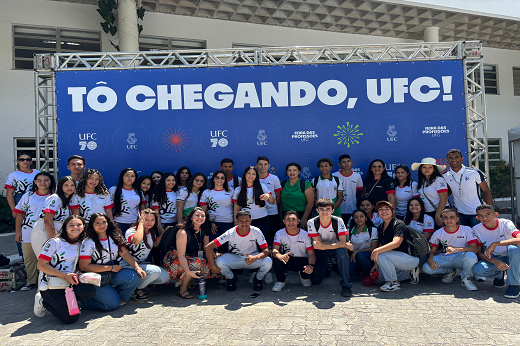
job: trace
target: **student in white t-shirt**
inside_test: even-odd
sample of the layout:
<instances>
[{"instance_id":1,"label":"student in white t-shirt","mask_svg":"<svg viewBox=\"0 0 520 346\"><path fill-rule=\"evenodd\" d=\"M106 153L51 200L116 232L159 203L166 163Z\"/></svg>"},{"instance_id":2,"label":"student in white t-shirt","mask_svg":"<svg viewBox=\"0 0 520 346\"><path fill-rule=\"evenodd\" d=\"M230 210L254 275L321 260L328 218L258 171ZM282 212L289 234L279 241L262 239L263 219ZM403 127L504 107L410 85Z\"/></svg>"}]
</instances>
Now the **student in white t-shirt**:
<instances>
[{"instance_id":1,"label":"student in white t-shirt","mask_svg":"<svg viewBox=\"0 0 520 346\"><path fill-rule=\"evenodd\" d=\"M395 167L395 184L396 192L395 196L396 204L396 215L399 220L404 220L407 212L407 204L410 199L414 197L419 197L419 194L417 190L417 183L412 180L410 175L410 171L407 165L403 164L400 164Z\"/></svg>"},{"instance_id":2,"label":"student in white t-shirt","mask_svg":"<svg viewBox=\"0 0 520 346\"><path fill-rule=\"evenodd\" d=\"M341 204L341 216L345 224L347 224L351 217L354 210L356 210L357 197L363 192L363 182L360 174L352 171L352 165L351 156L344 154L339 157L339 165L341 169L339 171L332 174L340 179L343 189L343 201Z\"/></svg>"},{"instance_id":3,"label":"student in white t-shirt","mask_svg":"<svg viewBox=\"0 0 520 346\"><path fill-rule=\"evenodd\" d=\"M498 214L491 205L483 204L476 208L477 217L481 223L472 228L479 241L477 254L479 261L473 268L475 276L494 278L493 286L497 288L502 288L507 286L504 296L511 299L517 299L520 295L520 232L510 220L504 219L498 219ZM506 270L508 278L504 281Z\"/></svg>"},{"instance_id":4,"label":"student in white t-shirt","mask_svg":"<svg viewBox=\"0 0 520 346\"><path fill-rule=\"evenodd\" d=\"M360 210L366 211L365 212L376 228L381 224L383 223L383 220L379 217L378 213L374 212L374 207L376 207L372 204L371 200L366 197L362 197L358 200L357 205L357 209L362 209ZM352 216L347 223L349 226L352 222Z\"/></svg>"},{"instance_id":5,"label":"student in white t-shirt","mask_svg":"<svg viewBox=\"0 0 520 346\"><path fill-rule=\"evenodd\" d=\"M343 201L343 187L340 179L330 173L333 168L333 162L327 158L322 158L317 161L317 166L321 173L320 176L314 178L311 183L315 191L315 195L316 201L324 198L331 199L334 203L334 216L341 217L342 212L340 207Z\"/></svg>"},{"instance_id":6,"label":"student in white t-shirt","mask_svg":"<svg viewBox=\"0 0 520 346\"><path fill-rule=\"evenodd\" d=\"M113 214L112 210L114 206L111 196L103 181L103 177L99 171L95 169L87 169L81 178L76 188L76 191L72 198L70 206L73 215L81 215L87 224L90 220L91 215L95 213L105 213L113 222Z\"/></svg>"},{"instance_id":7,"label":"student in white t-shirt","mask_svg":"<svg viewBox=\"0 0 520 346\"><path fill-rule=\"evenodd\" d=\"M349 243L352 244L353 248L350 255L350 263L349 268L351 277L359 270L362 277L363 277L369 274L373 264L370 258L373 250L378 247L378 234L377 229L369 218L365 211L361 209L357 209L352 214L352 220L349 226L349 234L350 238Z\"/></svg>"},{"instance_id":8,"label":"student in white t-shirt","mask_svg":"<svg viewBox=\"0 0 520 346\"><path fill-rule=\"evenodd\" d=\"M257 156L256 166L258 170L259 178L261 183L267 186L272 196L275 197L275 203L273 204L267 202L266 206L269 217L270 226L270 230L269 239L267 239L268 244L272 244L274 237L275 233L280 229L280 219L278 208L276 201L280 199L282 189L279 178L275 175L269 172L270 166L269 159L265 156Z\"/></svg>"},{"instance_id":9,"label":"student in white t-shirt","mask_svg":"<svg viewBox=\"0 0 520 346\"><path fill-rule=\"evenodd\" d=\"M432 217L426 214L423 201L420 197L414 197L408 201L407 206L407 213L404 219L404 223L408 226L415 230L428 240L430 239L435 229L435 223ZM419 267L422 268L423 264L427 262L428 254L420 255Z\"/></svg>"},{"instance_id":10,"label":"student in white t-shirt","mask_svg":"<svg viewBox=\"0 0 520 346\"><path fill-rule=\"evenodd\" d=\"M139 187L143 195L143 199L145 200L145 207L147 208L151 208L152 206L152 195L155 188L154 184L150 176L146 175L143 175L139 176L138 181Z\"/></svg>"},{"instance_id":11,"label":"student in white t-shirt","mask_svg":"<svg viewBox=\"0 0 520 346\"><path fill-rule=\"evenodd\" d=\"M67 164L67 168L70 172L70 175L77 185L86 168L85 162L85 158L79 155L73 155L68 158Z\"/></svg>"},{"instance_id":12,"label":"student in white t-shirt","mask_svg":"<svg viewBox=\"0 0 520 346\"><path fill-rule=\"evenodd\" d=\"M112 198L114 205L113 212L115 221L124 236L127 229L137 220L140 210L144 209L146 202L139 187L138 174L136 170L132 168L125 168L120 173L117 185L110 188L109 192Z\"/></svg>"},{"instance_id":13,"label":"student in white t-shirt","mask_svg":"<svg viewBox=\"0 0 520 346\"><path fill-rule=\"evenodd\" d=\"M242 182L242 178L234 174L233 175L234 165L234 161L229 158L225 158L221 160L220 168L224 173L230 189L233 190L240 186L241 182Z\"/></svg>"},{"instance_id":14,"label":"student in white t-shirt","mask_svg":"<svg viewBox=\"0 0 520 346\"><path fill-rule=\"evenodd\" d=\"M217 274L221 272L227 280L227 291L235 291L238 278L232 271L232 269L258 269L258 272L253 277L253 290L258 291L263 290L263 285L262 281L264 277L270 270L272 266L272 261L269 256L270 252L265 238L260 229L251 225L252 223L251 213L247 210L242 210L237 212L235 221L237 226L230 229L216 239L205 246L206 255L213 273ZM215 260L214 249L226 243L228 244L228 253L223 254ZM258 246L262 251L258 253Z\"/></svg>"},{"instance_id":15,"label":"student in white t-shirt","mask_svg":"<svg viewBox=\"0 0 520 346\"><path fill-rule=\"evenodd\" d=\"M277 231L274 237L273 248L273 265L276 275L277 281L273 286L272 291L277 292L281 291L285 286L285 279L286 281L285 271L298 271L303 287L309 287L312 285L311 278L316 261L314 250L307 232L299 227L299 221L297 211L289 211L285 213L283 221L286 227Z\"/></svg>"},{"instance_id":16,"label":"student in white t-shirt","mask_svg":"<svg viewBox=\"0 0 520 346\"><path fill-rule=\"evenodd\" d=\"M441 280L442 282L447 283L453 282L454 278L460 274L462 279L462 286L471 291L479 290L471 281L471 276L473 276L473 267L478 261L476 253L478 240L471 228L463 225L458 225L459 219L457 210L453 208L447 208L442 211L442 218L444 223L444 227L436 230L430 239L431 249L427 261L422 268L424 272L431 275L436 274L445 274ZM434 256L435 252L440 249L441 253Z\"/></svg>"},{"instance_id":17,"label":"student in white t-shirt","mask_svg":"<svg viewBox=\"0 0 520 346\"><path fill-rule=\"evenodd\" d=\"M177 222L181 222L191 211L191 210L199 205L202 194L207 186L207 178L205 174L197 172L189 179L185 188L182 188L177 191Z\"/></svg>"},{"instance_id":18,"label":"student in white t-shirt","mask_svg":"<svg viewBox=\"0 0 520 346\"><path fill-rule=\"evenodd\" d=\"M177 184L174 190L177 191L182 188L185 188L189 179L191 178L192 174L190 169L186 166L181 166L177 171L175 175L175 179L177 183Z\"/></svg>"},{"instance_id":19,"label":"student in white t-shirt","mask_svg":"<svg viewBox=\"0 0 520 346\"><path fill-rule=\"evenodd\" d=\"M152 200L152 209L158 211L160 216L162 227L165 229L170 226L174 226L177 222L177 194L175 191L176 179L173 173L168 172L163 174L153 193Z\"/></svg>"},{"instance_id":20,"label":"student in white t-shirt","mask_svg":"<svg viewBox=\"0 0 520 346\"><path fill-rule=\"evenodd\" d=\"M211 222L211 232L209 235L209 241L212 241L234 226L233 217L233 190L229 189L228 183L222 170L216 170L213 174L210 180L209 189L206 189L203 193L199 204L201 208L208 211Z\"/></svg>"}]
</instances>

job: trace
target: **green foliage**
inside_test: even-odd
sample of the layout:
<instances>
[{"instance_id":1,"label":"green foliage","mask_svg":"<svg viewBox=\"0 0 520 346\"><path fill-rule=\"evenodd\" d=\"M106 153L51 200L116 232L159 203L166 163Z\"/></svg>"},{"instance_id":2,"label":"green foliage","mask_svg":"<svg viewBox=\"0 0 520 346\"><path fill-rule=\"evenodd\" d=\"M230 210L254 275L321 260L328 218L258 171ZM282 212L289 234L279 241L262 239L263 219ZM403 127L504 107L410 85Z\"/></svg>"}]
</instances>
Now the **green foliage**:
<instances>
[{"instance_id":1,"label":"green foliage","mask_svg":"<svg viewBox=\"0 0 520 346\"><path fill-rule=\"evenodd\" d=\"M10 207L5 196L0 196L0 233L6 233L13 232L15 229L15 220L12 216L12 212Z\"/></svg>"},{"instance_id":2,"label":"green foliage","mask_svg":"<svg viewBox=\"0 0 520 346\"><path fill-rule=\"evenodd\" d=\"M501 159L498 165L490 169L489 179L490 179L491 190L493 198L500 198L511 197L511 191L510 168L509 163Z\"/></svg>"}]
</instances>

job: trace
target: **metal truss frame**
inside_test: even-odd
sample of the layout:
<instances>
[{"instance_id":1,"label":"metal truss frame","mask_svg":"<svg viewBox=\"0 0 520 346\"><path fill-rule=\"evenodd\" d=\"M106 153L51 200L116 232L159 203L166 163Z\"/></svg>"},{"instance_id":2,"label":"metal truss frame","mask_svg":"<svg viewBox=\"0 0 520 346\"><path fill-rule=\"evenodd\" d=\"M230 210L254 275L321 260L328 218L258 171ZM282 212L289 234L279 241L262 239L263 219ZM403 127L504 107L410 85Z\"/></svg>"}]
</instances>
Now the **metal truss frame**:
<instances>
[{"instance_id":1,"label":"metal truss frame","mask_svg":"<svg viewBox=\"0 0 520 346\"><path fill-rule=\"evenodd\" d=\"M321 64L374 63L408 61L463 60L466 102L467 148L469 166L478 168L480 157L484 157L485 171L488 172L487 130L483 81L483 68L482 45L480 41L468 41L464 42L409 43L386 45L361 45L306 47L283 47L239 49L189 50L177 51L121 52L67 53L38 54L34 56L36 98L37 168L57 173L58 167L58 157L55 73L65 71L120 70L151 69L228 67ZM479 140L480 133L484 140ZM475 78L478 73L481 79Z\"/></svg>"}]
</instances>

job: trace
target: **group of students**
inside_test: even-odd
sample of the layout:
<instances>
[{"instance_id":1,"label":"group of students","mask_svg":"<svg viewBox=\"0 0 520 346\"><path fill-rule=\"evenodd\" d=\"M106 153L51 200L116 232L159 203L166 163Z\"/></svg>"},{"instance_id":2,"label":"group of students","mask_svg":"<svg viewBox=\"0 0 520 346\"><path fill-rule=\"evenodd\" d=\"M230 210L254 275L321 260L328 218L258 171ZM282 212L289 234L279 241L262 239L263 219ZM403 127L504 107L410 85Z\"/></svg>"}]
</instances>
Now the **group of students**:
<instances>
[{"instance_id":1,"label":"group of students","mask_svg":"<svg viewBox=\"0 0 520 346\"><path fill-rule=\"evenodd\" d=\"M409 167L401 163L395 169L395 179L389 176L384 162L379 158L371 162L364 180L354 171L349 154L338 157L340 170L332 174L333 162L325 157L316 162L321 174L310 181L300 179L301 165L290 162L286 167L287 179L283 181L269 172L269 159L264 156L257 157L256 166L247 167L240 178L233 174L234 164L231 159L222 159L220 170L215 171L208 182L205 173L192 173L188 167L180 167L175 174L158 172L140 176L132 167L122 170L116 186L107 189L99 170L86 169L85 158L74 155L67 161L70 175L60 179L56 185L51 174L30 169L32 157L24 152L18 156L19 170L10 174L5 185L8 201L16 218L16 241L20 243L28 277L27 284L22 291L38 287L34 311L37 316L43 316L47 310L64 322L71 323L78 319L67 312L63 290L46 289L48 277L60 277L72 284L82 309L112 310L132 299L147 300L147 285L175 282L180 298L193 298L189 291L191 279L216 278L232 292L236 289L237 273L246 268L252 270L250 282L255 290L263 290L263 283L273 284L272 291L281 291L285 285L285 273L289 270L298 271L303 286L317 285L329 274L334 261L341 278L341 296L352 296L350 276L364 276L378 271L382 291L400 290L400 280L410 279L410 283L417 284L420 270L429 274L445 274L442 282L450 282L460 274L463 286L470 290L477 289L470 279L472 275L494 278L494 287L508 286L505 297L516 298L520 293L518 258L519 233L511 222L496 218L489 189L481 171L464 167L462 153L455 149L446 153L450 171L440 174L447 168L429 157L411 165L412 170L418 170L418 183L411 180ZM416 231L431 242L431 253L420 256L413 246L411 231ZM76 271L103 273L103 284L99 287L79 282ZM449 193L453 196L456 208L446 208ZM479 187L487 204L480 205Z\"/></svg>"}]
</instances>

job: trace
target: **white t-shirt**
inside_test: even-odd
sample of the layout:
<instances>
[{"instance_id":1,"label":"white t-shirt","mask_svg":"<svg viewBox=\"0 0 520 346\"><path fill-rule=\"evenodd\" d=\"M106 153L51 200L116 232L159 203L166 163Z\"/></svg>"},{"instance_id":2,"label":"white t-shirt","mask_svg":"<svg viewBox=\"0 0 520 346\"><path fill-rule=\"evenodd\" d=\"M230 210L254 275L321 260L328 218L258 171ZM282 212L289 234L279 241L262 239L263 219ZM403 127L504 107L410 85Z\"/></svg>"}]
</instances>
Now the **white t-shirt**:
<instances>
[{"instance_id":1,"label":"white t-shirt","mask_svg":"<svg viewBox=\"0 0 520 346\"><path fill-rule=\"evenodd\" d=\"M350 235L350 241L354 247L353 251L355 251L369 248L372 246L371 241L378 241L378 233L377 228L372 228L369 233L368 227L365 227L361 232L357 232L357 225L352 231Z\"/></svg>"},{"instance_id":2,"label":"white t-shirt","mask_svg":"<svg viewBox=\"0 0 520 346\"><path fill-rule=\"evenodd\" d=\"M119 261L120 258L118 246L114 242L112 238L108 237L107 239L99 239L101 243L103 249L101 255L97 252L94 241L92 239L88 238L83 242L80 253L80 259L89 259L95 264L105 264L111 261ZM108 245L110 240L110 246Z\"/></svg>"},{"instance_id":3,"label":"white t-shirt","mask_svg":"<svg viewBox=\"0 0 520 346\"><path fill-rule=\"evenodd\" d=\"M191 192L188 197L188 192L186 188L183 188L177 191L177 201L179 201L184 202L183 217L186 217L193 208L197 206L199 202L198 197L201 192L195 193Z\"/></svg>"},{"instance_id":4,"label":"white t-shirt","mask_svg":"<svg viewBox=\"0 0 520 346\"><path fill-rule=\"evenodd\" d=\"M258 227L251 226L249 231L245 236L240 235L237 231L237 227L233 227L217 238L214 241L217 246L220 246L228 242L228 248L229 252L238 255L242 256L256 254L258 253L257 244L262 250L268 247L268 246L262 233Z\"/></svg>"},{"instance_id":5,"label":"white t-shirt","mask_svg":"<svg viewBox=\"0 0 520 346\"><path fill-rule=\"evenodd\" d=\"M61 199L57 194L52 194L46 198L44 204L43 209L40 215L40 218L44 218L44 214L49 213L53 215L53 221L62 222L70 215L70 211L68 206L64 208Z\"/></svg>"},{"instance_id":6,"label":"white t-shirt","mask_svg":"<svg viewBox=\"0 0 520 346\"><path fill-rule=\"evenodd\" d=\"M268 215L266 206L262 207L258 206L254 201L253 187L247 187L247 206L240 209L243 210L248 210L251 214L253 220L262 218ZM237 187L234 191L233 199L233 203L236 203L242 187ZM272 195L271 193L265 184L261 184L262 190L262 194L268 194Z\"/></svg>"},{"instance_id":7,"label":"white t-shirt","mask_svg":"<svg viewBox=\"0 0 520 346\"><path fill-rule=\"evenodd\" d=\"M136 261L136 262L141 263L147 259L153 247L153 241L152 237L151 232L145 235L148 244L151 248L150 249L146 247L144 240L138 245L132 244L130 241L137 231L135 227L133 227L126 230L125 237L130 245L129 246L129 251Z\"/></svg>"},{"instance_id":8,"label":"white t-shirt","mask_svg":"<svg viewBox=\"0 0 520 346\"><path fill-rule=\"evenodd\" d=\"M505 219L497 219L497 226L491 230L487 228L481 223L473 227L473 230L479 241L478 246L486 247L492 243L504 240L516 238L516 237L520 232L515 226L512 221ZM492 254L499 257L508 257L507 246L497 246Z\"/></svg>"},{"instance_id":9,"label":"white t-shirt","mask_svg":"<svg viewBox=\"0 0 520 346\"><path fill-rule=\"evenodd\" d=\"M233 178L230 180L228 180L228 187L230 190L234 190L236 188L240 186L242 179L241 177L238 177L238 185L240 185L235 187L233 182Z\"/></svg>"},{"instance_id":10,"label":"white t-shirt","mask_svg":"<svg viewBox=\"0 0 520 346\"><path fill-rule=\"evenodd\" d=\"M443 192L448 192L448 187L446 181L441 177L436 177L435 182L427 187L423 186L418 190L420 197L423 201L425 206L425 212L434 212L438 207L439 201L440 203L440 198L439 194ZM434 208L432 205L433 202Z\"/></svg>"},{"instance_id":11,"label":"white t-shirt","mask_svg":"<svg viewBox=\"0 0 520 346\"><path fill-rule=\"evenodd\" d=\"M357 197L356 198L358 191L363 191L363 183L361 177L361 175L356 172L352 172L348 177L344 175L339 171L332 174L334 176L338 177L341 182L343 189L343 195L344 199L341 205L341 214L350 214L356 209Z\"/></svg>"},{"instance_id":12,"label":"white t-shirt","mask_svg":"<svg viewBox=\"0 0 520 346\"><path fill-rule=\"evenodd\" d=\"M441 251L445 252L445 248L448 246L455 247L466 247L470 244L474 243L477 244L478 240L475 234L471 228L467 226L460 225L455 232L451 233L447 232L444 227L435 231L429 241L433 247L440 247Z\"/></svg>"},{"instance_id":13,"label":"white t-shirt","mask_svg":"<svg viewBox=\"0 0 520 346\"><path fill-rule=\"evenodd\" d=\"M81 215L87 224L88 224L91 215L95 213L106 213L106 210L111 209L114 207L112 199L110 195L99 195L92 193L85 193L85 197L80 197L76 194L73 195L70 205L71 210L75 209L79 209Z\"/></svg>"},{"instance_id":14,"label":"white t-shirt","mask_svg":"<svg viewBox=\"0 0 520 346\"><path fill-rule=\"evenodd\" d=\"M316 192L316 201L322 198L326 198L330 199L335 202L337 201L337 194L339 191L343 192L343 186L341 180L342 179L338 179L339 184L337 183L335 178L331 176L331 179L325 179L321 174L317 180L316 187L314 184L315 179L312 180L311 183Z\"/></svg>"},{"instance_id":15,"label":"white t-shirt","mask_svg":"<svg viewBox=\"0 0 520 346\"><path fill-rule=\"evenodd\" d=\"M152 201L152 210L159 210L160 219L162 224L168 224L177 222L177 208L176 204L177 200L177 195L175 191L166 192L167 199L166 203L162 203L161 205L156 201Z\"/></svg>"},{"instance_id":16,"label":"white t-shirt","mask_svg":"<svg viewBox=\"0 0 520 346\"><path fill-rule=\"evenodd\" d=\"M276 199L276 192L281 191L282 189L279 178L275 175L269 173L265 178L259 178L261 183L266 185L271 193L275 198ZM270 204L270 203L266 201L266 206L268 214L269 215L276 215L278 214L278 210L276 200L274 204Z\"/></svg>"},{"instance_id":17,"label":"white t-shirt","mask_svg":"<svg viewBox=\"0 0 520 346\"><path fill-rule=\"evenodd\" d=\"M328 243L335 243L339 241L335 231L332 225L332 221L327 225L322 225L320 221L320 226L318 230L315 229L314 220L320 216L307 220L308 229L308 233L309 237L313 238L319 236L323 242ZM338 222L338 236L348 236L348 230L345 226L343 221L341 218L337 218Z\"/></svg>"},{"instance_id":18,"label":"white t-shirt","mask_svg":"<svg viewBox=\"0 0 520 346\"><path fill-rule=\"evenodd\" d=\"M376 212L372 213L372 217L371 220L374 225L377 228L381 223L382 225L383 221ZM353 216L351 216L347 223L348 227L349 226L352 224Z\"/></svg>"},{"instance_id":19,"label":"white t-shirt","mask_svg":"<svg viewBox=\"0 0 520 346\"><path fill-rule=\"evenodd\" d=\"M443 175L443 176L450 187L452 191L455 205L459 213L470 215L475 215L477 207L482 204L478 191L478 185L486 180L482 172L478 170L466 167L462 164L462 168L457 172L455 172L451 169Z\"/></svg>"},{"instance_id":20,"label":"white t-shirt","mask_svg":"<svg viewBox=\"0 0 520 346\"><path fill-rule=\"evenodd\" d=\"M137 220L139 213L141 204L146 204L146 200L143 198L142 203L139 196L133 189L129 190L122 188L120 200L121 200L121 214L116 216L114 211L114 221L118 223L129 224L133 224ZM114 186L109 189L112 200L115 201L115 192L118 187Z\"/></svg>"},{"instance_id":21,"label":"white t-shirt","mask_svg":"<svg viewBox=\"0 0 520 346\"><path fill-rule=\"evenodd\" d=\"M14 194L22 193L23 194L29 191L32 187L34 178L40 171L36 170L32 170L28 173L18 170L13 172L8 175L4 189L14 189Z\"/></svg>"},{"instance_id":22,"label":"white t-shirt","mask_svg":"<svg viewBox=\"0 0 520 346\"><path fill-rule=\"evenodd\" d=\"M61 238L56 237L48 240L47 242L43 247L39 256L42 259L48 261L51 266L58 270L66 273L70 273L75 272L74 263L80 261L76 259L78 255L78 250L81 244L75 243L71 244Z\"/></svg>"},{"instance_id":23,"label":"white t-shirt","mask_svg":"<svg viewBox=\"0 0 520 346\"><path fill-rule=\"evenodd\" d=\"M420 233L422 234L425 232L429 232L433 233L434 229L435 223L432 217L426 214L424 216L424 222L418 222L418 220L414 219L413 218L408 226Z\"/></svg>"},{"instance_id":24,"label":"white t-shirt","mask_svg":"<svg viewBox=\"0 0 520 346\"><path fill-rule=\"evenodd\" d=\"M280 247L279 250L282 255L288 252L292 252L288 255L291 257L301 257L308 258L309 256L308 251L314 249L312 245L311 240L308 234L305 230L299 229L299 231L296 235L292 235L288 234L285 228L277 231L274 237L273 245L276 245Z\"/></svg>"},{"instance_id":25,"label":"white t-shirt","mask_svg":"<svg viewBox=\"0 0 520 346\"><path fill-rule=\"evenodd\" d=\"M403 187L396 185L396 192L395 196L396 202L396 214L402 216L406 215L407 211L407 204L410 199L414 197L419 197L419 194L417 190L417 183L413 181L410 185Z\"/></svg>"},{"instance_id":26,"label":"white t-shirt","mask_svg":"<svg viewBox=\"0 0 520 346\"><path fill-rule=\"evenodd\" d=\"M26 192L22 197L18 203L13 211L15 213L24 215L22 226L22 242L29 243L31 242L31 235L32 229L39 218L43 209L45 201L51 194L39 195L37 191L35 192Z\"/></svg>"},{"instance_id":27,"label":"white t-shirt","mask_svg":"<svg viewBox=\"0 0 520 346\"><path fill-rule=\"evenodd\" d=\"M224 189L220 190L211 189L213 190L205 190L201 196L200 205L208 205L208 211L211 221L216 222L229 223L233 222L233 207L232 192L226 191Z\"/></svg>"}]
</instances>

